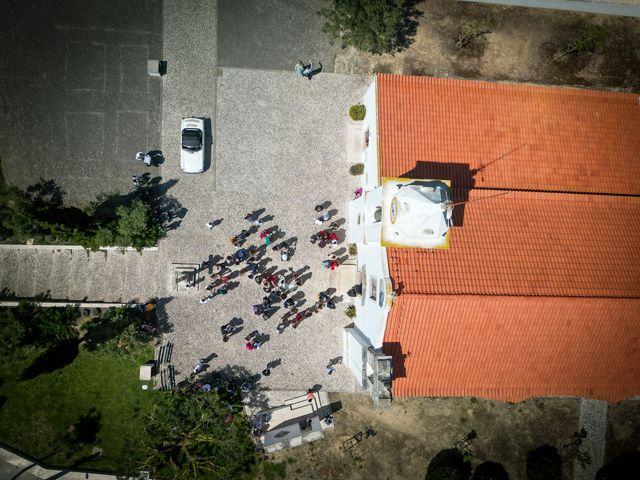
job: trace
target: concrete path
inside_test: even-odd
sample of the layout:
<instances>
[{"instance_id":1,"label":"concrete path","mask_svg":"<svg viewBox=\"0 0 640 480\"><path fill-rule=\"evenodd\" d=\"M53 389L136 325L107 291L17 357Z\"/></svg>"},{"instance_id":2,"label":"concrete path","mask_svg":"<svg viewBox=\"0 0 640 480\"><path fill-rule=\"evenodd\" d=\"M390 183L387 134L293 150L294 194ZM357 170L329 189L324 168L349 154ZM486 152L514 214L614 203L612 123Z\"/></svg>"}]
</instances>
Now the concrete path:
<instances>
[{"instance_id":1,"label":"concrete path","mask_svg":"<svg viewBox=\"0 0 640 480\"><path fill-rule=\"evenodd\" d=\"M595 478L597 472L603 465L606 436L607 418L607 410L608 406L607 402L582 398L580 405L580 424L578 430L584 428L589 434L580 447L580 450L588 453L591 457L591 464L587 465L583 468L576 459L574 465L574 480L591 480Z\"/></svg>"}]
</instances>

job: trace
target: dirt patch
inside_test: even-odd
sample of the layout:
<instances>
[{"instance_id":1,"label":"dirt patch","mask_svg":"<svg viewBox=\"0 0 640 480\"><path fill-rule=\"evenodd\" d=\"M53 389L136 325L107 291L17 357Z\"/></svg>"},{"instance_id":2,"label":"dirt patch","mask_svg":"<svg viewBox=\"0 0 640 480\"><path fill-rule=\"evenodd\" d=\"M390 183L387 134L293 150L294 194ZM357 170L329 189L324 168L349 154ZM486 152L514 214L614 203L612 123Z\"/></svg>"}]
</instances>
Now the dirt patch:
<instances>
[{"instance_id":1,"label":"dirt patch","mask_svg":"<svg viewBox=\"0 0 640 480\"><path fill-rule=\"evenodd\" d=\"M629 400L609 405L608 412L606 442L604 463L607 464L617 457L626 452L640 452L640 400Z\"/></svg>"},{"instance_id":2,"label":"dirt patch","mask_svg":"<svg viewBox=\"0 0 640 480\"><path fill-rule=\"evenodd\" d=\"M475 430L478 436L471 446L473 454L471 464L473 468L485 461L490 460L502 464L512 480L525 479L527 455L542 445L557 447L563 459L563 478L571 478L573 463L564 456L561 446L571 440L579 421L579 399L536 399L516 404L472 398L425 399L396 399L389 410L381 412L374 409L368 397L354 394L330 394L331 402L341 402L343 408L335 414L335 428L329 431L323 440L269 456L273 462L286 462L287 479L321 478L326 479L367 479L424 478L430 461L439 451L452 448L458 439ZM353 455L344 452L343 443L361 431L362 439L352 450Z\"/></svg>"},{"instance_id":3,"label":"dirt patch","mask_svg":"<svg viewBox=\"0 0 640 480\"><path fill-rule=\"evenodd\" d=\"M393 55L371 55L348 48L336 56L335 71L339 73L364 73L381 72L411 75L446 76L467 78L582 86L640 92L640 19L588 14L573 12L457 2L453 0L430 0L420 4L419 9L423 12L413 44L406 51ZM570 44L577 42L590 27L604 28L606 34L603 43L595 50L559 56ZM456 48L457 36L464 26L475 23L484 24L491 32L476 38L463 48Z\"/></svg>"}]
</instances>

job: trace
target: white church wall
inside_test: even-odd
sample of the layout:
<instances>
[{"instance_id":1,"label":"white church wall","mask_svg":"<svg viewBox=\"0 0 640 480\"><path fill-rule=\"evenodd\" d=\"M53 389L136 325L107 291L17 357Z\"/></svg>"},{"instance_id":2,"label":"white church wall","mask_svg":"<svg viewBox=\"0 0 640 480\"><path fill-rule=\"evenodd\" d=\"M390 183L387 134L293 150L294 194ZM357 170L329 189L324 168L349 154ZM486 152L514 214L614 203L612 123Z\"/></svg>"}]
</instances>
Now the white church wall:
<instances>
[{"instance_id":1,"label":"white church wall","mask_svg":"<svg viewBox=\"0 0 640 480\"><path fill-rule=\"evenodd\" d=\"M377 92L376 81L375 76L372 82L365 94L363 102L366 109L366 113L364 123L369 132L369 140L367 149L365 151L364 158L365 168L362 182L364 190L369 190L378 185L378 163L377 140Z\"/></svg>"},{"instance_id":2,"label":"white church wall","mask_svg":"<svg viewBox=\"0 0 640 480\"><path fill-rule=\"evenodd\" d=\"M363 335L374 348L381 348L383 340L389 306L388 276L389 276L385 249L377 245L360 244L358 248L358 269L362 277L362 296L356 303L356 312L355 325Z\"/></svg>"}]
</instances>

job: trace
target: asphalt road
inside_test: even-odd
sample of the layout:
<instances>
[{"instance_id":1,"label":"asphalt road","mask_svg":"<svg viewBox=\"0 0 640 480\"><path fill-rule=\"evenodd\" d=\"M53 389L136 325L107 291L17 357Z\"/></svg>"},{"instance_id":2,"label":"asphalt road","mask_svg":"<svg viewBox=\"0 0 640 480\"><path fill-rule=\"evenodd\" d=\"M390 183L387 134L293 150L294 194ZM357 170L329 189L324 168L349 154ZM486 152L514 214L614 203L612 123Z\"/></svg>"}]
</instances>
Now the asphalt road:
<instances>
[{"instance_id":1,"label":"asphalt road","mask_svg":"<svg viewBox=\"0 0 640 480\"><path fill-rule=\"evenodd\" d=\"M293 71L294 65L300 60L321 61L325 72L332 72L334 60L339 47L330 45L326 34L322 31L323 19L316 12L328 3L322 0L218 0L218 65L224 67Z\"/></svg>"},{"instance_id":2,"label":"asphalt road","mask_svg":"<svg viewBox=\"0 0 640 480\"><path fill-rule=\"evenodd\" d=\"M122 0L73 2L62 0L45 0L33 2L2 1L0 9L0 94L0 155L7 180L23 188L38 181L39 177L52 178L67 192L66 201L84 204L100 191L129 191L131 176L139 167L134 160L135 151L157 149L160 143L161 97L161 79L147 75L147 59L160 58L162 47L162 0Z\"/></svg>"}]
</instances>

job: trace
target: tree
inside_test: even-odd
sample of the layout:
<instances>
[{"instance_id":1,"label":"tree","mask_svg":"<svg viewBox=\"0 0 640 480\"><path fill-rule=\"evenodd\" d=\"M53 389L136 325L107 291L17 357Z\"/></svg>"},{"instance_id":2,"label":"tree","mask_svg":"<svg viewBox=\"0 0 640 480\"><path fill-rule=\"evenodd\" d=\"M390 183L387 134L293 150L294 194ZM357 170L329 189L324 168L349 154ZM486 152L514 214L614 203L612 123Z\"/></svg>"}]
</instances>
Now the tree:
<instances>
[{"instance_id":1,"label":"tree","mask_svg":"<svg viewBox=\"0 0 640 480\"><path fill-rule=\"evenodd\" d=\"M26 336L26 330L15 314L15 308L2 308L0 311L0 353L3 357L12 354L18 346L22 345Z\"/></svg>"},{"instance_id":2,"label":"tree","mask_svg":"<svg viewBox=\"0 0 640 480\"><path fill-rule=\"evenodd\" d=\"M1 171L0 164L0 239L10 238L21 243L32 238L39 242L43 241L60 243L75 244L94 249L100 246L133 246L138 249L154 245L166 233L159 219L152 220L149 211L154 199L152 190L146 189L142 198L146 201L137 200L131 201L130 195L118 196L113 194L101 195L84 210L74 207L64 205L64 191L54 181L42 178L35 184L22 191L14 186L7 185Z\"/></svg>"},{"instance_id":3,"label":"tree","mask_svg":"<svg viewBox=\"0 0 640 480\"><path fill-rule=\"evenodd\" d=\"M330 7L323 8L317 12L326 19L322 30L329 35L332 44L338 37L342 43L342 47L351 46L357 49L375 54L392 53L399 52L410 45L417 28L417 18L423 13L416 9L414 0L333 0Z\"/></svg>"},{"instance_id":4,"label":"tree","mask_svg":"<svg viewBox=\"0 0 640 480\"><path fill-rule=\"evenodd\" d=\"M128 206L119 206L116 211L117 220L115 226L116 233L115 238L116 244L120 246L132 246L139 249L143 247L154 245L164 232L160 225L155 225L150 222L148 207L141 201L137 200Z\"/></svg>"},{"instance_id":5,"label":"tree","mask_svg":"<svg viewBox=\"0 0 640 480\"><path fill-rule=\"evenodd\" d=\"M162 396L147 419L140 452L144 459L140 468L151 470L152 476L160 478L191 479L235 479L247 477L252 473L256 460L255 449L249 435L249 426L241 415L236 415L232 422L225 421L229 416L228 405L215 393L177 391L174 395Z\"/></svg>"},{"instance_id":6,"label":"tree","mask_svg":"<svg viewBox=\"0 0 640 480\"><path fill-rule=\"evenodd\" d=\"M74 307L69 306L62 308L42 308L36 303L22 300L16 308L3 310L0 331L3 337L3 348L7 348L11 345L29 344L48 345L58 343L64 340L77 338L78 334L75 328L75 322L78 316L77 312Z\"/></svg>"}]
</instances>

